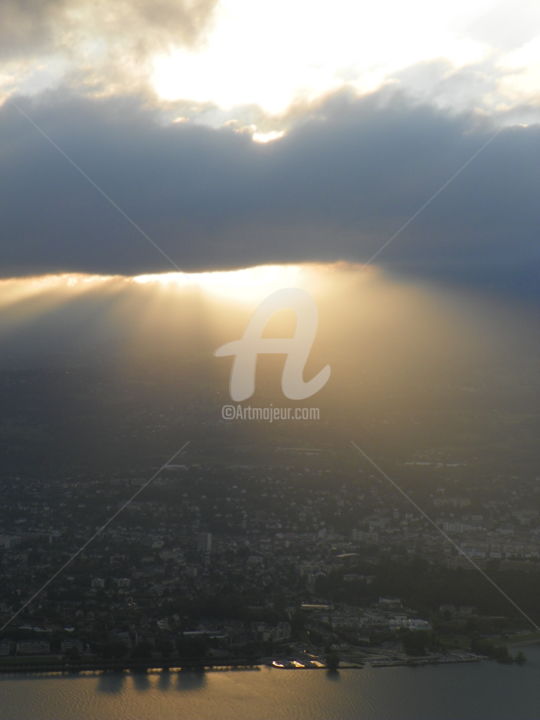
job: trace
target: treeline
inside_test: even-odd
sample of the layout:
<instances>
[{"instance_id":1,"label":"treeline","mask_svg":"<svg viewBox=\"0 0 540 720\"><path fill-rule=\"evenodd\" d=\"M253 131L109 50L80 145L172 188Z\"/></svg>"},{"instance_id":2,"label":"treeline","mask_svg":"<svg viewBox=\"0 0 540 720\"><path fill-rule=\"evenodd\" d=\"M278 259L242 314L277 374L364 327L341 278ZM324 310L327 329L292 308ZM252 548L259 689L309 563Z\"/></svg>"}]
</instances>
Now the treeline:
<instances>
[{"instance_id":1,"label":"treeline","mask_svg":"<svg viewBox=\"0 0 540 720\"><path fill-rule=\"evenodd\" d=\"M474 568L449 568L418 558L398 562L382 559L378 564L368 563L360 558L337 567L333 572L318 580L317 593L335 602L369 605L382 596L400 597L407 606L415 608L421 614L431 616L438 611L441 605L472 606L482 615L518 617L517 610ZM529 570L503 570L494 563L485 569L490 577L528 614L540 624L540 616L536 600L540 595L540 573ZM352 574L373 576L371 584L361 580L346 581L344 577Z\"/></svg>"}]
</instances>

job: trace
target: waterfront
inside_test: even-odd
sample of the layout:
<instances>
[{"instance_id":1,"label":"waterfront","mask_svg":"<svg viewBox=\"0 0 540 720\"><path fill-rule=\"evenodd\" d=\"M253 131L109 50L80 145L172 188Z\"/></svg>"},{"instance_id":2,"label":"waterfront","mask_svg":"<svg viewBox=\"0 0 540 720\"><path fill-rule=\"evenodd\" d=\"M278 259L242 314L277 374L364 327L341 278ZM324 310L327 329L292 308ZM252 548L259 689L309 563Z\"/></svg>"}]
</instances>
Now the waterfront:
<instances>
[{"instance_id":1,"label":"waterfront","mask_svg":"<svg viewBox=\"0 0 540 720\"><path fill-rule=\"evenodd\" d=\"M325 671L286 671L265 668L248 671L195 673L93 674L82 676L0 676L0 720L105 720L177 720L182 717L193 720L298 720L442 720L537 720L540 716L540 646L526 647L528 661L524 667L500 665L492 662L415 668L403 667L354 670L343 670L336 674Z\"/></svg>"}]
</instances>

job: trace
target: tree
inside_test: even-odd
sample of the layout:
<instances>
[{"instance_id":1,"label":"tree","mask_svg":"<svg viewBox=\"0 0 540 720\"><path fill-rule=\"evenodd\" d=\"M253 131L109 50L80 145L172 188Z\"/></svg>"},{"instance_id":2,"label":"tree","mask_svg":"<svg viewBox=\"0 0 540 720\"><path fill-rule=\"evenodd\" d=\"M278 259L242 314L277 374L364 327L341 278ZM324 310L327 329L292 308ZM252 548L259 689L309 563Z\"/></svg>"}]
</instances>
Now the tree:
<instances>
[{"instance_id":1,"label":"tree","mask_svg":"<svg viewBox=\"0 0 540 720\"><path fill-rule=\"evenodd\" d=\"M133 659L142 660L151 659L153 647L151 643L145 640L141 640L133 649L131 655Z\"/></svg>"},{"instance_id":2,"label":"tree","mask_svg":"<svg viewBox=\"0 0 540 720\"><path fill-rule=\"evenodd\" d=\"M522 665L528 660L522 651L519 651L515 657L514 660L518 665Z\"/></svg>"},{"instance_id":3,"label":"tree","mask_svg":"<svg viewBox=\"0 0 540 720\"><path fill-rule=\"evenodd\" d=\"M74 663L80 662L81 656L79 649L76 647L72 647L65 650L64 657L67 662Z\"/></svg>"},{"instance_id":4,"label":"tree","mask_svg":"<svg viewBox=\"0 0 540 720\"><path fill-rule=\"evenodd\" d=\"M325 664L329 670L337 670L339 666L340 662L340 658L336 651L331 650L327 652L325 659Z\"/></svg>"},{"instance_id":5,"label":"tree","mask_svg":"<svg viewBox=\"0 0 540 720\"><path fill-rule=\"evenodd\" d=\"M429 633L425 631L406 631L402 636L402 644L407 655L416 656L424 655L427 647L430 642L431 638Z\"/></svg>"},{"instance_id":6,"label":"tree","mask_svg":"<svg viewBox=\"0 0 540 720\"><path fill-rule=\"evenodd\" d=\"M173 645L171 641L167 638L162 638L157 641L156 648L161 654L164 659L169 659L173 651Z\"/></svg>"},{"instance_id":7,"label":"tree","mask_svg":"<svg viewBox=\"0 0 540 720\"><path fill-rule=\"evenodd\" d=\"M503 645L498 646L494 646L493 651L493 656L498 663L508 664L512 663L513 659L509 652L507 647Z\"/></svg>"},{"instance_id":8,"label":"tree","mask_svg":"<svg viewBox=\"0 0 540 720\"><path fill-rule=\"evenodd\" d=\"M117 660L122 658L126 656L128 649L126 645L122 641L116 640L104 645L102 651L102 655L104 659L113 659Z\"/></svg>"},{"instance_id":9,"label":"tree","mask_svg":"<svg viewBox=\"0 0 540 720\"><path fill-rule=\"evenodd\" d=\"M202 664L207 654L209 646L208 641L204 636L190 636L182 635L177 641L177 648L178 652L182 658L197 663Z\"/></svg>"}]
</instances>

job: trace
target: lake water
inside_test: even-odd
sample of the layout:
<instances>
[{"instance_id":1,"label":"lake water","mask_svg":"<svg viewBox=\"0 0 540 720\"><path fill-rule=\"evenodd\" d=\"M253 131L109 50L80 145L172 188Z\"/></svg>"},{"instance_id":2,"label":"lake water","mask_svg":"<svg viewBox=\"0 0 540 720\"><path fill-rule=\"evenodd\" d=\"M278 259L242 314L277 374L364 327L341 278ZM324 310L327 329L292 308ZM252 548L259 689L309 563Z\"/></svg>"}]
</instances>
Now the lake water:
<instances>
[{"instance_id":1,"label":"lake water","mask_svg":"<svg viewBox=\"0 0 540 720\"><path fill-rule=\"evenodd\" d=\"M400 667L340 671L333 675L324 670L281 670L264 668L259 671L209 672L205 674L179 673L153 673L137 675L33 676L0 676L0 720L426 720L540 720L540 646L523 649L529 660L523 667L485 663L415 668Z\"/></svg>"}]
</instances>

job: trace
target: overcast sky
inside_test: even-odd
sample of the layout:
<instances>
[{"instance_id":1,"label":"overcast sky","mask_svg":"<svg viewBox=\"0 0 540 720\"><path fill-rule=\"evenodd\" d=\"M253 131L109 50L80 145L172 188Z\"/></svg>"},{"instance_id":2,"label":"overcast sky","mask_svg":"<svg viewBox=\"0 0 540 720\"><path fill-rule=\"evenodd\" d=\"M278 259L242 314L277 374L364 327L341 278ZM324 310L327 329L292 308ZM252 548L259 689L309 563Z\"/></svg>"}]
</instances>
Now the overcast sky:
<instances>
[{"instance_id":1,"label":"overcast sky","mask_svg":"<svg viewBox=\"0 0 540 720\"><path fill-rule=\"evenodd\" d=\"M0 6L0 271L3 277L67 271L132 274L165 271L222 268L291 261L367 261L442 187L440 194L375 259L394 272L529 292L537 288L540 166L540 9L536 2L500 3L490 1L383 3L279 1L210 0L91 2L87 0L4 0ZM133 227L43 135L47 136L164 251L172 263Z\"/></svg>"}]
</instances>

